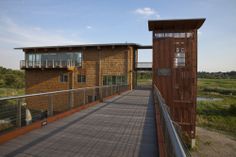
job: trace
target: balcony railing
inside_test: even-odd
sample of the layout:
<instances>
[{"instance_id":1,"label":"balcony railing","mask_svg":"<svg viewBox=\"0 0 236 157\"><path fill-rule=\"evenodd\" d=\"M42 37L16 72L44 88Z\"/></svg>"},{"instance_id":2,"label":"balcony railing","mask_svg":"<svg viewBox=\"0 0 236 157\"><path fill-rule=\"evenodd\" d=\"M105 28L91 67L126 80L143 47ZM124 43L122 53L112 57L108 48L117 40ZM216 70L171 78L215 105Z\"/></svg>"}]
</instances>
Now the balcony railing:
<instances>
[{"instance_id":1,"label":"balcony railing","mask_svg":"<svg viewBox=\"0 0 236 157\"><path fill-rule=\"evenodd\" d=\"M0 135L2 134L38 121L44 120L55 115L74 109L81 107L83 108L85 105L93 102L102 100L107 97L117 94L119 94L125 91L129 90L129 85L112 85L110 86L98 86L82 88L63 90L41 93L29 94L25 95L0 98Z\"/></svg>"},{"instance_id":2,"label":"balcony railing","mask_svg":"<svg viewBox=\"0 0 236 157\"><path fill-rule=\"evenodd\" d=\"M77 62L73 60L53 60L37 61L21 60L20 63L20 67L21 69L32 68L68 68L76 66L79 67L83 64Z\"/></svg>"},{"instance_id":3,"label":"balcony railing","mask_svg":"<svg viewBox=\"0 0 236 157\"><path fill-rule=\"evenodd\" d=\"M162 137L164 141L164 149L166 153L165 155L165 153L161 156L174 157L187 157L191 156L186 146L182 140L180 129L181 128L176 126L178 125L172 120L170 113L169 115L169 108L165 103L165 101L157 87L154 85L153 91L154 97L154 101L156 110L160 117L159 126L162 131L163 135Z\"/></svg>"}]
</instances>

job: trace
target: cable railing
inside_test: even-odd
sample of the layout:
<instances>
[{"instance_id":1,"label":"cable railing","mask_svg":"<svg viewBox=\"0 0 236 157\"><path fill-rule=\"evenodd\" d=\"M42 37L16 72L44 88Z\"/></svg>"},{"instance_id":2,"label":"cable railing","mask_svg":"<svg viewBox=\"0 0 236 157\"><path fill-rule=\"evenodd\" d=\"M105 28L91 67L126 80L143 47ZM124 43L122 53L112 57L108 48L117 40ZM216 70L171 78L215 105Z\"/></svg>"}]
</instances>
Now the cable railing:
<instances>
[{"instance_id":1,"label":"cable railing","mask_svg":"<svg viewBox=\"0 0 236 157\"><path fill-rule=\"evenodd\" d=\"M156 86L154 84L154 90L153 90L155 105L158 108L160 116L161 129L163 134L164 142L164 148L167 156L170 157L186 157L191 156L187 148L183 142L179 133L179 130L174 126L177 125L174 121L173 122L169 113L169 109L164 100L160 92Z\"/></svg>"},{"instance_id":2,"label":"cable railing","mask_svg":"<svg viewBox=\"0 0 236 157\"><path fill-rule=\"evenodd\" d=\"M47 118L72 109L77 108L82 106L96 101L103 100L103 98L111 96L115 94L118 94L125 91L129 89L129 85L110 85L108 86L98 86L82 88L63 90L49 92L30 94L18 96L14 96L2 98L0 98L0 135L13 130Z\"/></svg>"},{"instance_id":3,"label":"cable railing","mask_svg":"<svg viewBox=\"0 0 236 157\"><path fill-rule=\"evenodd\" d=\"M80 61L79 63L74 60L56 60L52 59L52 60L35 61L25 60L21 60L20 63L20 67L21 69L30 68L68 68L76 66L79 67L83 64Z\"/></svg>"}]
</instances>

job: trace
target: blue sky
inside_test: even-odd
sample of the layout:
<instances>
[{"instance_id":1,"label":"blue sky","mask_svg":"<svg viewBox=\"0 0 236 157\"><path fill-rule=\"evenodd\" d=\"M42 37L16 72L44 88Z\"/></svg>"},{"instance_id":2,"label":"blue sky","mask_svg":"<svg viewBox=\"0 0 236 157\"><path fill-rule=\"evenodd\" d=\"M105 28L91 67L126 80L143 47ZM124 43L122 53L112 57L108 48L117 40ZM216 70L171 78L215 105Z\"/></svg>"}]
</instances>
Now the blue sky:
<instances>
[{"instance_id":1,"label":"blue sky","mask_svg":"<svg viewBox=\"0 0 236 157\"><path fill-rule=\"evenodd\" d=\"M147 23L148 19L163 19L186 18L196 18L203 17L207 20L199 31L198 48L198 71L225 71L236 70L236 1L234 0L98 0L100 1L92 0L39 0L0 0L0 65L10 68L19 69L19 61L24 58L23 52L12 48L24 46L34 46L57 45L93 43L133 42L141 44L152 44L151 34L148 30ZM151 51L140 52L139 61L151 61Z\"/></svg>"}]
</instances>

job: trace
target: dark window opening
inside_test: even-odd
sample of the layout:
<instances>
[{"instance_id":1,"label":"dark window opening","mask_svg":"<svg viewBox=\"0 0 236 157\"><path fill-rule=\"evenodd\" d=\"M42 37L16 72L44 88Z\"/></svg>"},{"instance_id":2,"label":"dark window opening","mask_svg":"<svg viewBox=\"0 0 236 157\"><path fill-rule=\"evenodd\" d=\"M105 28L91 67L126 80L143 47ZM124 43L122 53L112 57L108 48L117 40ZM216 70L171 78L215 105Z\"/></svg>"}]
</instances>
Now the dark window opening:
<instances>
[{"instance_id":1,"label":"dark window opening","mask_svg":"<svg viewBox=\"0 0 236 157\"><path fill-rule=\"evenodd\" d=\"M104 77L103 75L103 85L118 85L127 84L127 77L125 76L116 76L112 75L114 76L109 75L105 75Z\"/></svg>"},{"instance_id":2,"label":"dark window opening","mask_svg":"<svg viewBox=\"0 0 236 157\"><path fill-rule=\"evenodd\" d=\"M77 82L81 83L85 83L86 81L86 75L78 75L77 78Z\"/></svg>"},{"instance_id":3,"label":"dark window opening","mask_svg":"<svg viewBox=\"0 0 236 157\"><path fill-rule=\"evenodd\" d=\"M60 74L60 82L68 82L68 74Z\"/></svg>"}]
</instances>

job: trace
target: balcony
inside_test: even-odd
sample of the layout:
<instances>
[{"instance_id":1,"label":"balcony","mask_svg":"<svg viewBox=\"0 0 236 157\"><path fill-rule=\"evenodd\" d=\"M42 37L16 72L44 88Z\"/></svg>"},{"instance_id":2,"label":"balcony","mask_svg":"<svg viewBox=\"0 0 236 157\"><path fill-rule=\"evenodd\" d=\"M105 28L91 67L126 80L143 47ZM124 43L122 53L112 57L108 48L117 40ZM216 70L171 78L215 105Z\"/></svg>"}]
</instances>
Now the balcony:
<instances>
[{"instance_id":1,"label":"balcony","mask_svg":"<svg viewBox=\"0 0 236 157\"><path fill-rule=\"evenodd\" d=\"M29 69L46 68L67 68L76 67L80 67L82 66L81 62L79 63L74 60L53 60L37 61L21 60L20 63L20 68L23 69Z\"/></svg>"}]
</instances>

